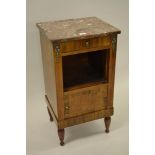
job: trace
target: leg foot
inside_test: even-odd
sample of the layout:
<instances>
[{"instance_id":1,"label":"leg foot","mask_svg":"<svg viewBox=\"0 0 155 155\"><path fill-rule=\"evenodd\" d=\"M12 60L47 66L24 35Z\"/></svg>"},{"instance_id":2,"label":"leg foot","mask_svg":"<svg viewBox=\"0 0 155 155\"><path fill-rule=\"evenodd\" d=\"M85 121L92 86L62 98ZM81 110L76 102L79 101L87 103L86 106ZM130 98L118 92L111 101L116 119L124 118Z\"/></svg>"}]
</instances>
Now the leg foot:
<instances>
[{"instance_id":1,"label":"leg foot","mask_svg":"<svg viewBox=\"0 0 155 155\"><path fill-rule=\"evenodd\" d=\"M53 121L53 118L48 107L47 108L50 119L50 121Z\"/></svg>"},{"instance_id":2,"label":"leg foot","mask_svg":"<svg viewBox=\"0 0 155 155\"><path fill-rule=\"evenodd\" d=\"M111 117L105 117L104 120L106 129L105 132L108 133L109 133L109 129L111 120Z\"/></svg>"},{"instance_id":3,"label":"leg foot","mask_svg":"<svg viewBox=\"0 0 155 155\"><path fill-rule=\"evenodd\" d=\"M60 145L63 146L64 144L64 132L65 134L64 129L58 129L58 134L60 141Z\"/></svg>"}]
</instances>

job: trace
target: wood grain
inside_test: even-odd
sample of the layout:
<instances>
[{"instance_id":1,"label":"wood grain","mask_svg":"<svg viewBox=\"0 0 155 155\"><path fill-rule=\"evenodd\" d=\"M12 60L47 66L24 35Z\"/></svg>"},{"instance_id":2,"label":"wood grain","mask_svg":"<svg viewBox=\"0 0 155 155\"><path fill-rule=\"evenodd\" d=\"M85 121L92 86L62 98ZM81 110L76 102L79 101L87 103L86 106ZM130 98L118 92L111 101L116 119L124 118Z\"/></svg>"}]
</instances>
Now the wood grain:
<instances>
[{"instance_id":1,"label":"wood grain","mask_svg":"<svg viewBox=\"0 0 155 155\"><path fill-rule=\"evenodd\" d=\"M98 119L100 119L106 117L112 116L114 112L113 107L108 106L106 109L101 110L93 112L78 116L65 119L60 121L58 120L57 119L51 106L50 105L52 104L50 104L48 99L46 95L45 98L47 102L46 102L51 114L56 125L58 129L63 129L67 127L73 126L79 124L80 124L91 121Z\"/></svg>"},{"instance_id":2,"label":"wood grain","mask_svg":"<svg viewBox=\"0 0 155 155\"><path fill-rule=\"evenodd\" d=\"M64 95L64 110L67 106L69 108L65 111L67 111L65 114L65 118L73 117L81 115L86 113L93 112L98 110L105 109L108 103L105 99L107 96L108 85L106 84L99 84L99 85L83 88L70 91L65 92Z\"/></svg>"},{"instance_id":3,"label":"wood grain","mask_svg":"<svg viewBox=\"0 0 155 155\"><path fill-rule=\"evenodd\" d=\"M95 120L100 119L106 117L112 116L113 114L113 108L109 108L102 110L86 114L70 118L66 119L63 120L58 122L58 128L64 128L80 124Z\"/></svg>"},{"instance_id":4,"label":"wood grain","mask_svg":"<svg viewBox=\"0 0 155 155\"><path fill-rule=\"evenodd\" d=\"M116 55L116 49L117 39L117 35L112 35L111 38L111 44L110 53L109 68L109 76L108 74L109 80L109 84L108 95L109 93L108 97L109 103L107 103L111 106L113 106L114 89L115 72ZM114 39L115 37L116 41L113 46L112 41L113 37ZM116 46L115 47L115 48L112 47Z\"/></svg>"},{"instance_id":5,"label":"wood grain","mask_svg":"<svg viewBox=\"0 0 155 155\"><path fill-rule=\"evenodd\" d=\"M53 53L54 51L54 60L55 66L54 64L55 68L55 74L52 76L55 76L56 82L56 86L57 102L58 116L58 120L63 120L64 118L64 109L61 107L64 107L63 100L63 81L62 72L63 74L62 65L62 60L61 51L57 57L56 52L56 48L54 47L59 46L59 43L54 43L56 44L53 44L54 49Z\"/></svg>"},{"instance_id":6,"label":"wood grain","mask_svg":"<svg viewBox=\"0 0 155 155\"><path fill-rule=\"evenodd\" d=\"M43 66L45 87L45 97L47 105L47 109L50 117L50 120L55 122L58 129L58 134L60 141L60 145L64 145L64 136L65 128L98 119L104 118L105 125L106 129L106 133L108 133L112 116L114 112L113 104L115 71L116 57L117 40L117 36L120 32L119 30L105 23L100 21L96 18L84 18L82 24L86 23L92 25L87 21L92 20L94 25L95 24L98 26L105 25L101 29L103 33L98 33L100 30L94 29L93 25L91 29L86 29L84 25L80 25L81 27L84 26L84 28L79 30L77 23L73 20L69 20L68 22L76 25L78 27L72 27L73 30L76 30L77 36L76 38L74 31L67 32L66 27L62 29L61 24L66 24L67 26L67 21L63 21L51 23L41 23L37 24L40 30L40 36L42 55ZM52 25L56 25L64 31L64 33L56 32ZM90 32L84 37L78 35L84 30ZM76 21L81 22L81 20L79 19ZM108 32L104 31L105 27ZM93 29L95 31L90 31ZM68 34L69 38L66 36Z\"/></svg>"},{"instance_id":7,"label":"wood grain","mask_svg":"<svg viewBox=\"0 0 155 155\"><path fill-rule=\"evenodd\" d=\"M55 75L54 77L55 73L55 72L53 50L51 42L48 40L44 34L40 32L40 36L42 56L43 68L44 76L45 90L45 94L47 95L51 105L53 109L56 116L58 117L57 103L56 86Z\"/></svg>"},{"instance_id":8,"label":"wood grain","mask_svg":"<svg viewBox=\"0 0 155 155\"><path fill-rule=\"evenodd\" d=\"M91 38L78 40L76 40L66 41L65 43L65 41L60 43L60 48L62 53L65 53L82 50L86 50L94 48L97 48L110 46L110 37L108 36L104 37L106 36L102 37Z\"/></svg>"}]
</instances>

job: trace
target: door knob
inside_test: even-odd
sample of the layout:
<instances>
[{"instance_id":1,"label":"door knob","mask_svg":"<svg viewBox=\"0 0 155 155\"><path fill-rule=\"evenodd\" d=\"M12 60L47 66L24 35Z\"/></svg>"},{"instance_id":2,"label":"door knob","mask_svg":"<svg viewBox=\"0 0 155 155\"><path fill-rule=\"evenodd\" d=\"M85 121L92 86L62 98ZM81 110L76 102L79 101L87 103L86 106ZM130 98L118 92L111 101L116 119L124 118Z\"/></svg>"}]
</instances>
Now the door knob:
<instances>
[{"instance_id":1,"label":"door knob","mask_svg":"<svg viewBox=\"0 0 155 155\"><path fill-rule=\"evenodd\" d=\"M88 40L87 42L86 40L85 45L88 49L90 45Z\"/></svg>"}]
</instances>

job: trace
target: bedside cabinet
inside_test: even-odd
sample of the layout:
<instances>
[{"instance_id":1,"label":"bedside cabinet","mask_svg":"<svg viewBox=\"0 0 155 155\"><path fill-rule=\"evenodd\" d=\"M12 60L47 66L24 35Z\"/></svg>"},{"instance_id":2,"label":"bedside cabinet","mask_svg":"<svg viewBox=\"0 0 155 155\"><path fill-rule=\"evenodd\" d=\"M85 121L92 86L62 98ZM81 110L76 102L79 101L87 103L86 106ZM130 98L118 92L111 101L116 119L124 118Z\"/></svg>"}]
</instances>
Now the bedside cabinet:
<instances>
[{"instance_id":1,"label":"bedside cabinet","mask_svg":"<svg viewBox=\"0 0 155 155\"><path fill-rule=\"evenodd\" d=\"M45 96L47 103L47 108L50 118L50 120L56 123L58 130L58 134L60 141L60 145L64 145L64 128L102 118L104 118L106 130L105 130L108 134L111 118L113 111L114 81L115 70L116 52L117 36L120 32L120 30L101 20L95 17L88 17L86 18L82 18L38 23L37 26L40 31L40 35L42 55L45 87Z\"/></svg>"}]
</instances>

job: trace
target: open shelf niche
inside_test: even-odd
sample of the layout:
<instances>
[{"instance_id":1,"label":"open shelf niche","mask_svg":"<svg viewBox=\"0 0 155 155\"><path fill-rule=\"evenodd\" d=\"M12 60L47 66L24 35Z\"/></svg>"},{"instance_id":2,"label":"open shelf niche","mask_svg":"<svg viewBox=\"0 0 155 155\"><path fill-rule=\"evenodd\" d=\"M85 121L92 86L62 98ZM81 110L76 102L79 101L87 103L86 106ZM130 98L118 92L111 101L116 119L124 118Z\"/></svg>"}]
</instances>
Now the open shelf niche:
<instances>
[{"instance_id":1,"label":"open shelf niche","mask_svg":"<svg viewBox=\"0 0 155 155\"><path fill-rule=\"evenodd\" d=\"M66 91L74 89L83 87L88 86L94 85L100 83L107 83L108 81L108 77L109 59L109 49L103 49L105 50L93 51L85 53L70 55L64 56L62 57L63 75L63 81L64 91Z\"/></svg>"}]
</instances>

